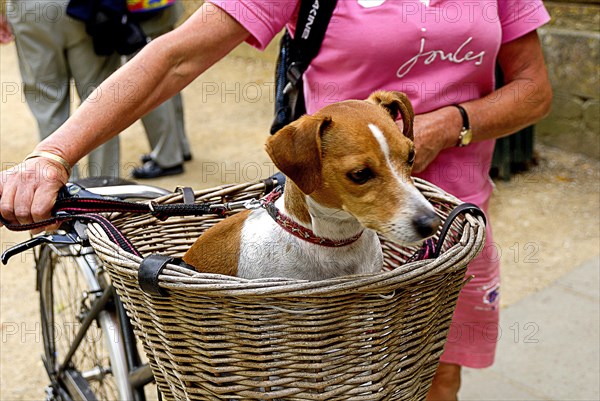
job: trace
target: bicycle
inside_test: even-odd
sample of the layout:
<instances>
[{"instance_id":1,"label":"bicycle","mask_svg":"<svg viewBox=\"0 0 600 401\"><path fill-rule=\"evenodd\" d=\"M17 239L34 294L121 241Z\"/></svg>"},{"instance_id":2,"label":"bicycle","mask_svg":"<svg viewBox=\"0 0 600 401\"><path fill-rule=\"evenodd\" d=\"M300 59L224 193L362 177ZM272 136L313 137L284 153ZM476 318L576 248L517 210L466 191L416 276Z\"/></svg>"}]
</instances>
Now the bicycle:
<instances>
[{"instance_id":1,"label":"bicycle","mask_svg":"<svg viewBox=\"0 0 600 401\"><path fill-rule=\"evenodd\" d=\"M75 400L87 401L102 400L129 400L142 401L146 399L144 388L154 380L149 364L142 363L131 324L102 264L87 240L84 223L79 220L65 222L56 233L39 235L6 251L1 258L4 264L11 256L35 247L36 290L39 294L39 299L44 353L42 357L44 366L51 382L46 391L46 399L66 401ZM122 180L100 178L80 180L69 189L79 191L84 187L86 191L97 196L127 200L153 199L171 192L161 188L144 185L138 185Z\"/></svg>"}]
</instances>

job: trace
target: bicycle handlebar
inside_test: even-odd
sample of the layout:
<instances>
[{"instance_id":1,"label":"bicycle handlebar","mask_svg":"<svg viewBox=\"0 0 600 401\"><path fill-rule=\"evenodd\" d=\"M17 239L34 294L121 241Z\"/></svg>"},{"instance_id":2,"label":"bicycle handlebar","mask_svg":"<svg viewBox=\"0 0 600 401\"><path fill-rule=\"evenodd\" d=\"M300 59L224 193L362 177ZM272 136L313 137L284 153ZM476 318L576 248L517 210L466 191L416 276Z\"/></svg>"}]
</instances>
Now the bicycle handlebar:
<instances>
[{"instance_id":1,"label":"bicycle handlebar","mask_svg":"<svg viewBox=\"0 0 600 401\"><path fill-rule=\"evenodd\" d=\"M169 194L172 192L156 186L131 184L131 185L106 186L100 187L89 187L84 189L98 196L117 198L125 200L128 199L152 199Z\"/></svg>"},{"instance_id":2,"label":"bicycle handlebar","mask_svg":"<svg viewBox=\"0 0 600 401\"><path fill-rule=\"evenodd\" d=\"M121 199L152 199L172 193L165 189L153 186L145 185L126 185L95 187L85 188L79 185L73 183L69 183L61 189L57 197L57 203L62 202L68 202L68 200L76 198L107 200L116 198ZM12 247L3 252L0 258L2 264L6 265L8 261L12 256L33 248L44 243L49 243L70 245L82 242L75 233L66 233L64 234L51 234L39 235ZM62 211L53 213L53 218L45 221L32 224L14 225L7 222L0 215L0 220L8 229L21 230L26 230L38 227L45 223L47 225L60 221L64 217L66 220L71 215Z\"/></svg>"},{"instance_id":3,"label":"bicycle handlebar","mask_svg":"<svg viewBox=\"0 0 600 401\"><path fill-rule=\"evenodd\" d=\"M7 229L15 231L26 231L69 221L80 221L84 223L96 222L112 234L113 240L122 248L134 254L138 254L134 247L111 222L100 214L108 212L118 212L144 214L150 214L161 220L174 216L197 216L209 214L223 215L229 211L248 208L248 200L235 201L220 203L212 201L201 203L190 202L169 204L162 204L150 201L145 203L126 201L121 199L152 199L172 193L162 188L145 185L125 185L85 188L76 184L70 183L60 190L50 219L28 224L14 224L7 222L0 215L0 221ZM3 264L11 256L45 242L59 243L52 240L59 237L45 235L38 240L31 240L13 247L2 255ZM269 179L271 183L279 183L279 177L275 176L275 180Z\"/></svg>"}]
</instances>

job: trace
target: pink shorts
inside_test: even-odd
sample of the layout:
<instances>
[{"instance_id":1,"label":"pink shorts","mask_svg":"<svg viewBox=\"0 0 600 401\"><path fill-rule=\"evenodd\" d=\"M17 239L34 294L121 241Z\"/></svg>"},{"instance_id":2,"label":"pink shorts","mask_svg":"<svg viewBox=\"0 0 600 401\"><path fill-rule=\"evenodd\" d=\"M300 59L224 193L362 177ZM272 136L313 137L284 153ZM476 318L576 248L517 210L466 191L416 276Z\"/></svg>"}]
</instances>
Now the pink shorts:
<instances>
[{"instance_id":1,"label":"pink shorts","mask_svg":"<svg viewBox=\"0 0 600 401\"><path fill-rule=\"evenodd\" d=\"M481 254L471 262L468 268L467 276L474 276L461 291L453 318L444 352L439 361L454 364L474 368L484 368L493 364L498 337L500 284L499 267L499 257L496 246L493 242L491 226L488 219L486 244ZM487 214L487 200L482 207ZM467 202L472 202L472 200L463 199Z\"/></svg>"}]
</instances>

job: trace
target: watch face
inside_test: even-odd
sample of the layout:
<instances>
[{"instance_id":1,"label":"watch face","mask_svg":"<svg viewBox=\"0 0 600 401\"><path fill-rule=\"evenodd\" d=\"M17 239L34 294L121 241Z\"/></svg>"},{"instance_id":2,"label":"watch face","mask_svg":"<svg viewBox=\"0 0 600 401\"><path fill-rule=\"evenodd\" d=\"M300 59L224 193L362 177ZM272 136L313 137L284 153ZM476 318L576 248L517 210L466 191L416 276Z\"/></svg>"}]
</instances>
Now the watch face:
<instances>
[{"instance_id":1,"label":"watch face","mask_svg":"<svg viewBox=\"0 0 600 401\"><path fill-rule=\"evenodd\" d=\"M469 144L472 140L472 130L470 129L466 129L468 130L465 130L463 137L462 135L461 142L462 146L465 146Z\"/></svg>"}]
</instances>

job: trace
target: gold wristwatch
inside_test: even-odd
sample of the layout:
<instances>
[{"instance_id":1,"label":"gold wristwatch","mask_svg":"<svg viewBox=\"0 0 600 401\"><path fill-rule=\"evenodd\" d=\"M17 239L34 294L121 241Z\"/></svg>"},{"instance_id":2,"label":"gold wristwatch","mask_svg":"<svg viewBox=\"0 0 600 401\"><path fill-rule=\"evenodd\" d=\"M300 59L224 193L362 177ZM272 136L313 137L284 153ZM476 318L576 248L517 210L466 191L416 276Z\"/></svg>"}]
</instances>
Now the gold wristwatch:
<instances>
[{"instance_id":1,"label":"gold wristwatch","mask_svg":"<svg viewBox=\"0 0 600 401\"><path fill-rule=\"evenodd\" d=\"M469 145L472 140L472 129L471 131L468 115L466 111L461 105L455 104L454 106L460 111L463 121L463 125L460 133L458 139L456 146L463 147Z\"/></svg>"}]
</instances>

